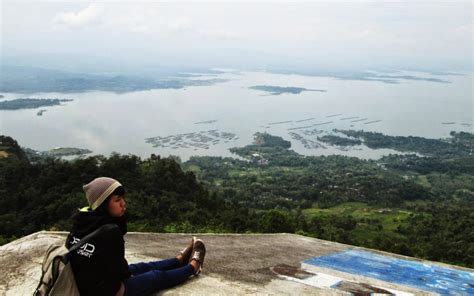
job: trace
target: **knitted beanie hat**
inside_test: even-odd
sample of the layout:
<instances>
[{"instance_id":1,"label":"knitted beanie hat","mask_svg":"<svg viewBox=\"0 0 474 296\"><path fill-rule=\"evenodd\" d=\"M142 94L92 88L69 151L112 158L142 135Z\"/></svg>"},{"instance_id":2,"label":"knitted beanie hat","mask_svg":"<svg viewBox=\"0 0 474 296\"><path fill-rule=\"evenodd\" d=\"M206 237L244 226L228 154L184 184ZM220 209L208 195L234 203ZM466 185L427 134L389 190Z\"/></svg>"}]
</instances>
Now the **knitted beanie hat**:
<instances>
[{"instance_id":1,"label":"knitted beanie hat","mask_svg":"<svg viewBox=\"0 0 474 296\"><path fill-rule=\"evenodd\" d=\"M95 179L89 183L83 186L84 191L90 207L93 210L97 209L108 196L116 189L122 185L116 180L108 177L100 177Z\"/></svg>"}]
</instances>

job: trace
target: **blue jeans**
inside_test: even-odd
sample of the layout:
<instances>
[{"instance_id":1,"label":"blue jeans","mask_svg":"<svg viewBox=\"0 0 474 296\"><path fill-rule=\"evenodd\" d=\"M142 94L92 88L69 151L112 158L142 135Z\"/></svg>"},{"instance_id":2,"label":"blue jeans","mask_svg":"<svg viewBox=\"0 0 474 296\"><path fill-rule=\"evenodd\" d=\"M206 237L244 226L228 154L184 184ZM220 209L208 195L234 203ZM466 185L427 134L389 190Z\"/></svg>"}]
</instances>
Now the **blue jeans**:
<instances>
[{"instance_id":1,"label":"blue jeans","mask_svg":"<svg viewBox=\"0 0 474 296\"><path fill-rule=\"evenodd\" d=\"M164 289L177 285L187 280L190 276L194 274L194 268L189 263L182 264L175 258L171 258L165 260L143 263L144 262L129 265L129 269L133 276L124 281L125 291L125 296L142 296L149 295L158 291Z\"/></svg>"}]
</instances>

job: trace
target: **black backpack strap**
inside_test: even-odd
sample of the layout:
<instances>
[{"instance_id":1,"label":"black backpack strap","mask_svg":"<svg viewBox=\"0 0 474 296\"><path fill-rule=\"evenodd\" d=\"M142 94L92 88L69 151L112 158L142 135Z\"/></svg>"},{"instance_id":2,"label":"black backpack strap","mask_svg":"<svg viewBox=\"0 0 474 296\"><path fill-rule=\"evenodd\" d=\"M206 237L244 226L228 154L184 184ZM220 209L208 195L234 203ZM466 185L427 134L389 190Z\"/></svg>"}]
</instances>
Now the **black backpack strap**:
<instances>
[{"instance_id":1,"label":"black backpack strap","mask_svg":"<svg viewBox=\"0 0 474 296\"><path fill-rule=\"evenodd\" d=\"M91 233L84 237L79 242L74 245L69 249L68 254L70 254L75 251L82 246L87 243L94 237L99 234L110 230L118 227L117 225L113 223L108 223L110 224L105 224L100 227Z\"/></svg>"}]
</instances>

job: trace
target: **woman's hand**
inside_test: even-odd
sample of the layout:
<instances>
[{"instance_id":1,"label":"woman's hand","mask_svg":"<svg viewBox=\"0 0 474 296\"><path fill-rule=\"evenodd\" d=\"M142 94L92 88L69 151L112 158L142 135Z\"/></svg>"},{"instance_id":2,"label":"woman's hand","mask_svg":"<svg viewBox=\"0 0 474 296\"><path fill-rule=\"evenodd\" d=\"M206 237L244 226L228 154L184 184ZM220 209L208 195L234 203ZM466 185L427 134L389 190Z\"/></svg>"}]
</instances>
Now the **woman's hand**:
<instances>
[{"instance_id":1,"label":"woman's hand","mask_svg":"<svg viewBox=\"0 0 474 296\"><path fill-rule=\"evenodd\" d=\"M121 285L115 296L123 296L125 292L125 288L123 282L121 282Z\"/></svg>"}]
</instances>

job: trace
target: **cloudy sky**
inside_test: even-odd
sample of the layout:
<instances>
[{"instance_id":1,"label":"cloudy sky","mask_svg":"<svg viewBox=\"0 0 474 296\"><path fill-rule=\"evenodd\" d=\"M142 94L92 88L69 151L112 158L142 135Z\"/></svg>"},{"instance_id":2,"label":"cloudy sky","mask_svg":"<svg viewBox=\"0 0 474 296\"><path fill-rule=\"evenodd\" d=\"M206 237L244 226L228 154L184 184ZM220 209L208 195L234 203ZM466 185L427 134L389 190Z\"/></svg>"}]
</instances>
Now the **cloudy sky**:
<instances>
[{"instance_id":1,"label":"cloudy sky","mask_svg":"<svg viewBox=\"0 0 474 296\"><path fill-rule=\"evenodd\" d=\"M145 64L149 62L170 65L186 65L239 68L286 67L354 68L363 70L380 67L451 70L472 70L473 18L473 1L340 1L284 2L280 1L202 2L160 2L156 1L140 2L113 1L97 2L73 1L1 1L1 37L2 63L35 63L40 56L75 57L68 62L81 64L77 57L87 57L101 61Z\"/></svg>"}]
</instances>

